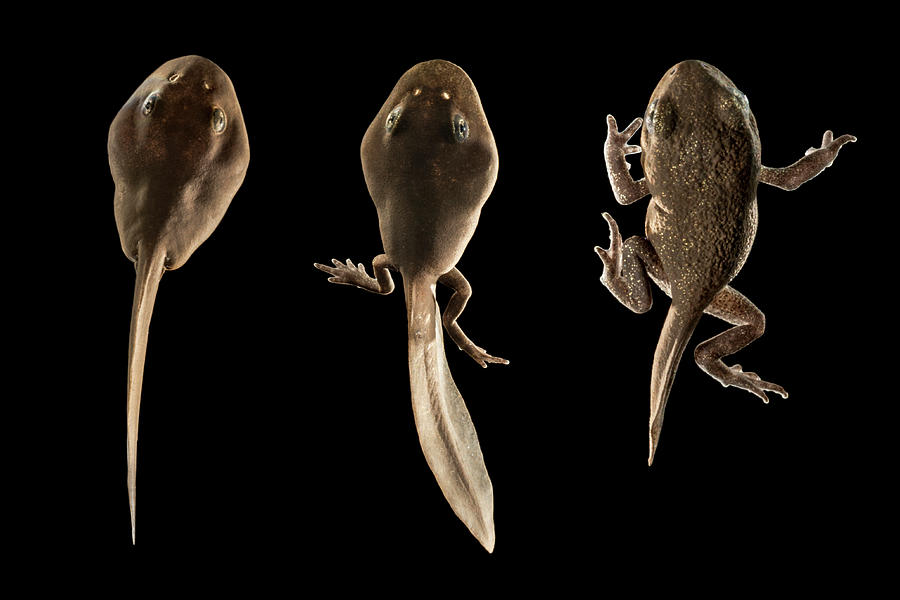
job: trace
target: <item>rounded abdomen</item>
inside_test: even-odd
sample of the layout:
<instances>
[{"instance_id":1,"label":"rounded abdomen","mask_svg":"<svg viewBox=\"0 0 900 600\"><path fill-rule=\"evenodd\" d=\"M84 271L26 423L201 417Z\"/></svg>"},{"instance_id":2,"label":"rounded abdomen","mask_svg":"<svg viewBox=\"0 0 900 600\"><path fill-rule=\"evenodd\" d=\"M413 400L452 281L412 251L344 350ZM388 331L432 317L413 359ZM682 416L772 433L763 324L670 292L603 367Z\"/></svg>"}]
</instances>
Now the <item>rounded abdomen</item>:
<instances>
[{"instance_id":1,"label":"rounded abdomen","mask_svg":"<svg viewBox=\"0 0 900 600\"><path fill-rule=\"evenodd\" d=\"M393 264L405 273L428 272L438 276L451 270L461 257L477 226L480 210L473 214L467 211L461 212L448 207L429 205L425 202L413 203L407 201L389 200L379 210L379 226L385 252Z\"/></svg>"},{"instance_id":2,"label":"rounded abdomen","mask_svg":"<svg viewBox=\"0 0 900 600\"><path fill-rule=\"evenodd\" d=\"M678 210L671 210L654 196L648 208L645 226L647 237L658 254L670 286L673 300L704 304L733 279L742 267L750 251L757 227L757 207L755 198L733 198L725 202L716 202L708 198L701 198L691 206L680 205Z\"/></svg>"}]
</instances>

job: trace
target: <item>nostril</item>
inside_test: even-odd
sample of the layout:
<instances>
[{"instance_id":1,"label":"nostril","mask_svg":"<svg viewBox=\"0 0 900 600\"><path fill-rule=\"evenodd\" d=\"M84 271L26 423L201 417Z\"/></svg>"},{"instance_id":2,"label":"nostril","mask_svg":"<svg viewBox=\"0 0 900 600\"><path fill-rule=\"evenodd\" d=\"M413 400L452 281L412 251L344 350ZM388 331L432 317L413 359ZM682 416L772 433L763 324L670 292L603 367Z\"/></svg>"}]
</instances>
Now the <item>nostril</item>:
<instances>
[{"instance_id":1,"label":"nostril","mask_svg":"<svg viewBox=\"0 0 900 600\"><path fill-rule=\"evenodd\" d=\"M173 73L168 77L168 81L172 83L174 83L180 79L181 75L182 74L177 73Z\"/></svg>"}]
</instances>

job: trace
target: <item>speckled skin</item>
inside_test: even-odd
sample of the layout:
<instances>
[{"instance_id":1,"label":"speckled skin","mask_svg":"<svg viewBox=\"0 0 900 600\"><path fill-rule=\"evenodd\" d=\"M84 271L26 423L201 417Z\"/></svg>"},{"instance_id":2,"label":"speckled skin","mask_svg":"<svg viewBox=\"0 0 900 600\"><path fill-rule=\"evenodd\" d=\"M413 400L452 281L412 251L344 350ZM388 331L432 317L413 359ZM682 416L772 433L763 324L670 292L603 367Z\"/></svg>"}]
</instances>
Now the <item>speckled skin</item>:
<instances>
[{"instance_id":1,"label":"speckled skin","mask_svg":"<svg viewBox=\"0 0 900 600\"><path fill-rule=\"evenodd\" d=\"M669 281L673 306L704 306L740 270L749 252L757 227L756 182L760 168L760 146L756 123L745 98L725 76L696 62L686 62L678 66L660 81L652 95L641 137L642 163L652 196L648 207L645 225L646 236L657 253Z\"/></svg>"},{"instance_id":2,"label":"speckled skin","mask_svg":"<svg viewBox=\"0 0 900 600\"><path fill-rule=\"evenodd\" d=\"M610 115L605 155L610 181L618 202L625 205L651 194L645 225L646 237L632 237L623 243L613 217L603 214L612 229L610 250L594 248L604 263L603 283L626 306L637 313L648 311L652 303L648 277L654 281L673 299L655 354L651 382L651 403L648 465L652 463L662 425L665 406L682 353L704 311L736 326L697 346L695 358L701 368L726 386L733 385L747 390L768 402L767 390L788 397L783 388L742 371L740 365L729 367L721 361L763 334L766 318L748 299L727 285L742 268L753 242L757 226L756 188L759 181L792 190L830 165L843 144L856 139L846 134L834 141L828 130L819 149L812 148L797 163L778 170L761 166L758 129L746 97L718 69L700 61L685 61L670 69L655 88L647 109L640 147L626 144L643 122L638 118L621 133ZM645 178L636 181L629 176L626 154L641 152Z\"/></svg>"},{"instance_id":3,"label":"speckled skin","mask_svg":"<svg viewBox=\"0 0 900 600\"><path fill-rule=\"evenodd\" d=\"M209 60L198 56L185 56L167 62L151 74L132 95L117 114L109 130L108 147L110 170L116 186L114 204L116 221L123 251L136 265L137 275L133 305L129 349L127 424L128 486L133 542L135 537L137 440L143 370L150 319L160 279L164 271L179 268L209 236L218 224L243 181L249 161L249 145L241 110L231 81L221 69Z\"/></svg>"},{"instance_id":4,"label":"speckled skin","mask_svg":"<svg viewBox=\"0 0 900 600\"><path fill-rule=\"evenodd\" d=\"M418 64L403 75L366 132L360 149L365 180L377 211L385 253L373 259L374 278L368 276L363 265L333 260L333 267L316 263L315 267L331 275L329 282L354 286L383 295L395 289L389 270L399 271L403 278L408 317L410 382L414 414L421 445L427 461L453 510L488 551L494 548L493 493L476 434L464 402L451 377L443 351L442 325L456 344L484 368L489 363L508 364L506 360L489 355L467 337L456 322L471 294L471 287L455 266L475 231L480 212L497 179L498 153L475 86L463 70L447 61L435 60ZM439 313L434 293L437 281L455 290L442 317Z\"/></svg>"}]
</instances>

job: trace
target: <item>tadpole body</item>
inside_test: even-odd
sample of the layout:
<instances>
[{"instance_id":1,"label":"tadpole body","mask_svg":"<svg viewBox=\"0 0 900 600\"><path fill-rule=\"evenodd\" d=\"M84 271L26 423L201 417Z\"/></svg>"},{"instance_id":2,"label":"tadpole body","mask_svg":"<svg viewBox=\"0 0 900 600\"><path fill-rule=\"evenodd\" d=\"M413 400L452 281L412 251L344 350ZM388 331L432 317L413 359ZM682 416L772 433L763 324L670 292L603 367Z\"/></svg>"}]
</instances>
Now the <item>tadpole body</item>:
<instances>
[{"instance_id":1,"label":"tadpole body","mask_svg":"<svg viewBox=\"0 0 900 600\"><path fill-rule=\"evenodd\" d=\"M117 114L109 130L108 147L110 170L115 183L115 216L122 248L126 256L135 263L136 275L128 352L127 408L127 483L134 543L135 537L137 443L142 382L150 320L160 280L164 271L179 268L216 228L244 179L249 161L249 144L242 113L231 80L216 64L200 56L186 56L168 61L151 74L135 91Z\"/></svg>"},{"instance_id":2,"label":"tadpole body","mask_svg":"<svg viewBox=\"0 0 900 600\"><path fill-rule=\"evenodd\" d=\"M457 321L471 295L471 286L456 266L477 226L481 210L493 188L498 172L498 152L477 92L469 76L459 67L446 61L434 60L416 65L403 75L365 133L361 147L361 160L368 190L377 210L384 252L373 260L374 277L368 276L363 265L332 260L334 266L314 265L329 274L331 283L350 285L379 294L389 294L395 287L389 271L401 273L408 317L408 359L413 410L421 447L428 463L453 511L488 551L494 548L493 491L473 424L464 401L451 376L445 355L442 330L480 365L509 362L486 353L464 334ZM454 291L442 316L434 294L438 281Z\"/></svg>"}]
</instances>

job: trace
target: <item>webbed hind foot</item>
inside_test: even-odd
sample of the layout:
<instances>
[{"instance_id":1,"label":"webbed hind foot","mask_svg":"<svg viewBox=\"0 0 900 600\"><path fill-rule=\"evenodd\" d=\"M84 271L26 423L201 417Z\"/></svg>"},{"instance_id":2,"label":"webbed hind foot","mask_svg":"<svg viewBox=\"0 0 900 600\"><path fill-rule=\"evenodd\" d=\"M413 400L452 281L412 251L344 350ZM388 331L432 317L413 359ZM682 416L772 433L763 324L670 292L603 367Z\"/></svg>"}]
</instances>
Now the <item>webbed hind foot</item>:
<instances>
[{"instance_id":1,"label":"webbed hind foot","mask_svg":"<svg viewBox=\"0 0 900 600\"><path fill-rule=\"evenodd\" d=\"M458 347L465 352L477 362L482 368L486 368L488 363L497 364L509 364L508 360L490 355L484 350L467 339L467 344Z\"/></svg>"},{"instance_id":2,"label":"webbed hind foot","mask_svg":"<svg viewBox=\"0 0 900 600\"><path fill-rule=\"evenodd\" d=\"M721 373L717 374L707 369L707 372L725 386L734 386L748 391L761 398L764 403L768 403L767 391L776 393L784 398L788 398L788 393L780 386L776 384L762 380L755 372L744 372L739 364L729 367L720 362L722 367Z\"/></svg>"},{"instance_id":3,"label":"webbed hind foot","mask_svg":"<svg viewBox=\"0 0 900 600\"><path fill-rule=\"evenodd\" d=\"M314 262L314 267L330 275L328 282L343 285L351 285L367 291L383 295L391 293L395 287L389 271L391 267L386 255L377 255L373 261L373 271L376 277L369 277L364 266L361 262L354 266L353 261L348 258L345 263L332 258L333 267Z\"/></svg>"}]
</instances>

